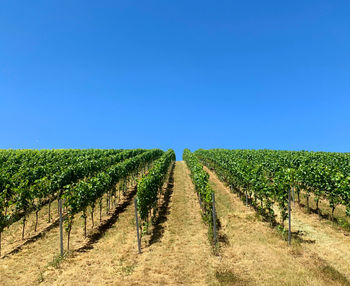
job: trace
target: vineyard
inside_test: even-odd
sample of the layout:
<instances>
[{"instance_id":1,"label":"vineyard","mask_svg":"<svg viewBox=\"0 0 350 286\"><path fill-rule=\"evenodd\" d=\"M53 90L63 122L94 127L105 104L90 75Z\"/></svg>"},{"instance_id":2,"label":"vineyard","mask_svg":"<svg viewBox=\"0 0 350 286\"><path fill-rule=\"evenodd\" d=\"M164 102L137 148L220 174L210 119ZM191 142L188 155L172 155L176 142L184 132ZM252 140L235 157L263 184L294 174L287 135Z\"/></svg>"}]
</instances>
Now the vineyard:
<instances>
[{"instance_id":1,"label":"vineyard","mask_svg":"<svg viewBox=\"0 0 350 286\"><path fill-rule=\"evenodd\" d=\"M2 152L2 162L0 209L0 234L15 221L22 219L22 239L24 239L27 216L31 211L35 211L35 232L37 228L39 211L45 204L49 205L48 222L51 218L51 203L55 200L63 200L66 217L67 247L69 251L69 244L70 234L75 214L83 211L84 225L84 236L86 236L86 225L87 209L91 212L92 225L94 225L93 209L98 205L101 219L102 207L102 197L106 195L108 213L112 200L114 204L117 196L117 182L124 193L127 183L136 183L137 176L145 173L155 160L161 156L163 152L157 149L154 150L83 150L35 151L17 151Z\"/></svg>"},{"instance_id":2,"label":"vineyard","mask_svg":"<svg viewBox=\"0 0 350 286\"><path fill-rule=\"evenodd\" d=\"M236 190L261 213L265 214L272 224L276 223L275 219L274 204L278 205L280 212L281 226L284 227L284 222L288 216L288 194L295 191L300 204L300 192L306 196L306 206L310 211L310 195L313 195L316 206L315 210L320 214L319 204L320 200L327 200L331 211L330 219L334 220L334 212L337 206L342 205L346 207L345 214L350 217L350 154L315 152L297 152L262 150L218 150L196 150L196 154L202 162L217 173L223 181L227 183L232 190Z\"/></svg>"},{"instance_id":3,"label":"vineyard","mask_svg":"<svg viewBox=\"0 0 350 286\"><path fill-rule=\"evenodd\" d=\"M177 161L174 150L146 149L115 150L89 149L56 150L0 150L0 285L162 285L166 284L207 285L350 285L350 153L309 152L303 151L200 149L194 152L184 149L182 161Z\"/></svg>"}]
</instances>

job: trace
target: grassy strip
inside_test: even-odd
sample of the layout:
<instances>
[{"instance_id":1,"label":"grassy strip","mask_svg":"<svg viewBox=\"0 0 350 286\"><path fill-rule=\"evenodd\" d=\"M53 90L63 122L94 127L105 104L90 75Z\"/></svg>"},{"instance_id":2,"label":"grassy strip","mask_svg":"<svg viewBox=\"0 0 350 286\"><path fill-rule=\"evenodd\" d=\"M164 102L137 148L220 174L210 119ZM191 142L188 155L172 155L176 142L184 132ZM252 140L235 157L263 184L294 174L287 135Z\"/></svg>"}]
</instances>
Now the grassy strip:
<instances>
[{"instance_id":1,"label":"grassy strip","mask_svg":"<svg viewBox=\"0 0 350 286\"><path fill-rule=\"evenodd\" d=\"M209 227L208 230L209 238L212 242L213 238L213 218L212 205L213 203L212 198L213 190L209 184L209 174L204 170L202 165L199 160L189 149L185 149L183 153L183 158L191 172L191 178L196 190L200 204L202 212L202 216L203 220L207 223Z\"/></svg>"}]
</instances>

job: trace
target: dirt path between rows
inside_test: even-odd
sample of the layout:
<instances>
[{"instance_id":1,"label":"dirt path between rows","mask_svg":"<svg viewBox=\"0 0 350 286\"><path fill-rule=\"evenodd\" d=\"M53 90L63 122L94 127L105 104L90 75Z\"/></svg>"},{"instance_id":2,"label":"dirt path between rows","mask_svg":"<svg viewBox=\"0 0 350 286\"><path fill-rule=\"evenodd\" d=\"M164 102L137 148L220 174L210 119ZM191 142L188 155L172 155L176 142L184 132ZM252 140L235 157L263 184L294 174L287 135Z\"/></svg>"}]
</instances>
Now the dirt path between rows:
<instances>
[{"instance_id":1,"label":"dirt path between rows","mask_svg":"<svg viewBox=\"0 0 350 286\"><path fill-rule=\"evenodd\" d=\"M60 262L59 255L59 229L57 224L36 240L31 243L23 245L19 251L4 258L0 259L0 286L15 285L36 285L45 279L45 272L55 268ZM83 221L81 217L81 213L76 215L71 234L71 241L70 246L71 250L76 251L81 248L88 249L92 247L93 240L99 240L98 236L102 234L101 227L108 227L108 223L112 220L116 220L118 216L131 201L130 197L135 196L136 189L130 191L123 197L110 214L106 214L106 203L104 199L102 218L102 223L99 222L98 209L95 210L95 227L92 231L91 219L87 219L87 228L89 237L84 238L83 231ZM64 236L64 247L66 250L66 233Z\"/></svg>"},{"instance_id":2,"label":"dirt path between rows","mask_svg":"<svg viewBox=\"0 0 350 286\"><path fill-rule=\"evenodd\" d=\"M268 223L263 222L257 218L255 211L251 207L246 207L239 197L231 192L218 178L215 173L205 167L205 169L210 175L211 184L216 193L216 203L217 213L221 224L220 237L221 235L220 251L222 258L217 270L217 277L222 285L349 285L347 280L339 273L331 267L316 253L308 248L313 246L307 246L298 244L288 247L287 243L283 240L278 232L270 227Z\"/></svg>"},{"instance_id":3,"label":"dirt path between rows","mask_svg":"<svg viewBox=\"0 0 350 286\"><path fill-rule=\"evenodd\" d=\"M213 264L216 259L213 255L207 234L207 227L203 222L201 218L199 204L196 198L195 191L189 176L189 172L184 162L176 162L174 173L174 182L173 193L168 211L167 220L164 224L164 234L158 242L145 249L144 253L140 257L138 265L134 270L133 274L124 278L126 285L207 285L214 280L213 273Z\"/></svg>"},{"instance_id":4,"label":"dirt path between rows","mask_svg":"<svg viewBox=\"0 0 350 286\"><path fill-rule=\"evenodd\" d=\"M51 268L43 274L44 281L41 285L217 285L213 268L218 258L214 256L207 236L207 226L202 222L199 205L189 176L189 172L184 162L177 162L173 174L174 184L170 186L171 189L166 191L166 197L161 204L161 218L153 233L142 238L142 255L137 255L137 245L133 206L129 206L120 216L114 227L109 230L104 237L99 240L91 250L64 261L58 269Z\"/></svg>"},{"instance_id":5,"label":"dirt path between rows","mask_svg":"<svg viewBox=\"0 0 350 286\"><path fill-rule=\"evenodd\" d=\"M197 198L189 175L189 171L184 162L177 162L159 205L159 215L155 226L150 233L142 238L142 254L138 256L134 212L134 207L130 199L118 216L91 247L85 248L62 261L51 259L57 255L58 233L57 228L52 229L44 237L29 245L24 246L20 252L0 261L0 285L328 285L350 285L346 277L349 273L349 238L326 223L322 222L314 215L307 215L296 207L293 212L293 230L299 229L303 231L305 240L315 240L315 243L296 243L289 248L276 230L270 228L268 224L260 220L252 208L248 207L220 181L214 173L209 171L211 185L216 193L216 208L221 227L219 232L220 244L219 256L215 256L209 243L207 226L203 223ZM82 235L82 225L77 221L72 247L75 249L84 242Z\"/></svg>"},{"instance_id":6,"label":"dirt path between rows","mask_svg":"<svg viewBox=\"0 0 350 286\"><path fill-rule=\"evenodd\" d=\"M309 249L315 252L329 264L340 272L350 280L350 237L348 232L335 229L329 221L321 219L315 214L306 214L297 206L293 208L292 215L292 231L302 231L302 238L308 240L315 242L304 245Z\"/></svg>"}]
</instances>

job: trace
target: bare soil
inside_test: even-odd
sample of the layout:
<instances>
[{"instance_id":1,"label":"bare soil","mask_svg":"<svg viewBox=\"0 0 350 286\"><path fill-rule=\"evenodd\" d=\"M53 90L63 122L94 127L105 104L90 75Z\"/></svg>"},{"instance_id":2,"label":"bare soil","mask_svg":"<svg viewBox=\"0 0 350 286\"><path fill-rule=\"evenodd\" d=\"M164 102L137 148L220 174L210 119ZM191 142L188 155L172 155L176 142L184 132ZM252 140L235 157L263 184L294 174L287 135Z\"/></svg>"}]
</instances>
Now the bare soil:
<instances>
[{"instance_id":1,"label":"bare soil","mask_svg":"<svg viewBox=\"0 0 350 286\"><path fill-rule=\"evenodd\" d=\"M47 205L40 213L38 230L35 234L34 229L35 214L31 214L28 219L28 225L26 229L25 241L21 239L21 235L22 229L21 222L17 222L4 232L4 254L0 260L0 285L35 285L43 279L42 275L47 269L54 268L60 262L59 253L59 232L58 223L47 223ZM71 233L70 250L74 252L85 251L91 248L93 243L106 231L111 221L116 220L116 216L125 209L130 200L129 196L133 196L135 192L129 191L125 196L121 196L120 202L116 201L116 206L111 209L109 214L106 213L106 199L104 196L102 215L100 224L99 209L97 206L94 212L94 226L93 228L89 210L87 213L87 236L85 239L83 230L84 222L81 212L75 216L73 226ZM53 221L57 220L57 202L52 206ZM67 238L65 233L64 238L64 248L67 249Z\"/></svg>"},{"instance_id":2,"label":"bare soil","mask_svg":"<svg viewBox=\"0 0 350 286\"><path fill-rule=\"evenodd\" d=\"M338 265L332 264L328 264L329 260L337 260L334 256L329 259L322 253L322 249L310 244L295 244L288 248L287 242L282 239L280 233L270 227L269 224L259 220L254 210L250 207L245 206L241 199L230 191L217 177L213 172L206 168L209 174L212 186L216 193L216 197L217 211L221 226L220 233L221 240L220 245L220 251L222 258L217 270L222 285L350 285L343 273L338 271ZM339 242L339 239L332 242Z\"/></svg>"},{"instance_id":3,"label":"bare soil","mask_svg":"<svg viewBox=\"0 0 350 286\"><path fill-rule=\"evenodd\" d=\"M160 204L160 210L156 219L156 224L149 234L142 237L142 255L137 255L137 247L136 232L133 206L129 206L120 216L114 227L110 229L101 240L96 243L93 249L70 258L61 263L58 269L51 268L43 274L43 285L208 285L217 280L214 275L213 266L217 258L212 254L212 250L207 237L207 228L202 221L198 202L184 162L177 162L168 186L164 191L164 196Z\"/></svg>"},{"instance_id":4,"label":"bare soil","mask_svg":"<svg viewBox=\"0 0 350 286\"><path fill-rule=\"evenodd\" d=\"M317 214L306 214L301 208L296 205L293 209L292 214L292 230L301 232L302 239L313 243L307 243L303 246L310 250L326 261L331 266L336 269L350 281L350 237L348 232L334 227L331 222L320 218Z\"/></svg>"},{"instance_id":5,"label":"bare soil","mask_svg":"<svg viewBox=\"0 0 350 286\"><path fill-rule=\"evenodd\" d=\"M88 215L88 237L84 240L83 231L83 221L78 214L72 232L71 252L62 259L58 258L58 227L45 223L40 226L39 237L22 246L18 251L0 260L0 285L328 285L348 285L350 253L349 238L345 232L338 231L326 220L321 220L315 215L309 215L296 206L293 211L293 229L301 229L304 242L295 242L291 247L281 238L281 234L260 219L252 208L248 207L220 181L214 173L209 171L211 184L216 193L216 205L219 222L219 250L215 254L208 238L208 226L202 221L198 200L186 166L184 162L177 162L163 190L163 194L148 234L142 236L142 254L138 254L133 199L136 189L130 189L108 216L104 200L102 223L99 223L98 207L95 211L95 225L93 229ZM24 243L15 236L20 232L21 226L20 222L7 232L6 253ZM33 214L31 215L26 238L30 240L38 234L32 231ZM47 210L44 209L40 216L41 221L47 220ZM52 211L58 210L53 206Z\"/></svg>"}]
</instances>

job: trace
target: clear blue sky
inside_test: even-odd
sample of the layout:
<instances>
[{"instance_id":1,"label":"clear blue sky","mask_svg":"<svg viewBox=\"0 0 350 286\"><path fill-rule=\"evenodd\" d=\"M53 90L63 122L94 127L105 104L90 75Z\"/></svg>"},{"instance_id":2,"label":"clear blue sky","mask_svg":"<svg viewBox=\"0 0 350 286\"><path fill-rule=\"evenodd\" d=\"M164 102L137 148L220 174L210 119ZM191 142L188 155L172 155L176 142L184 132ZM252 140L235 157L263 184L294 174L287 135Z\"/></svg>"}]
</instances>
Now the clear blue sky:
<instances>
[{"instance_id":1,"label":"clear blue sky","mask_svg":"<svg viewBox=\"0 0 350 286\"><path fill-rule=\"evenodd\" d=\"M0 17L0 148L127 148L144 147L175 148L179 159L184 148L262 148L299 150L350 151L350 1L295 1L202 1L86 1L25 1L1 0Z\"/></svg>"}]
</instances>

